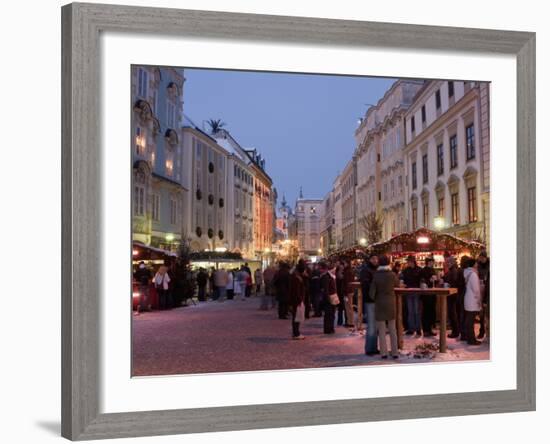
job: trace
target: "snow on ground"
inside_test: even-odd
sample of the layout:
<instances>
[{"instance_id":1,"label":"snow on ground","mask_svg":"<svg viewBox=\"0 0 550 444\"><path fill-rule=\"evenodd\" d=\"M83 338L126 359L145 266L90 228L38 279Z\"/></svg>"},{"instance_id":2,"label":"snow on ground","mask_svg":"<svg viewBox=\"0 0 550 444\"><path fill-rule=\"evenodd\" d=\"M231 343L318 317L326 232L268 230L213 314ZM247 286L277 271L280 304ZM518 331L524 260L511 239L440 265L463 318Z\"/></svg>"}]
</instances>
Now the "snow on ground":
<instances>
[{"instance_id":1,"label":"snow on ground","mask_svg":"<svg viewBox=\"0 0 550 444\"><path fill-rule=\"evenodd\" d=\"M424 339L405 336L403 349L399 360L382 360L379 356L369 357L364 354L364 336L342 327L336 327L336 335L326 335L322 334L322 318L307 319L301 330L307 339L299 341L291 340L291 320L279 320L275 309L264 311L259 310L260 298L253 297L244 301L232 300L221 302L210 301L166 311L155 311L133 316L132 357L134 376L204 373L330 367L472 360L489 360L489 344L485 341L479 346L471 346L453 339L447 339L448 350L445 354L434 352L432 357L419 359L414 356L415 347L424 343L438 344L438 337Z\"/></svg>"}]
</instances>

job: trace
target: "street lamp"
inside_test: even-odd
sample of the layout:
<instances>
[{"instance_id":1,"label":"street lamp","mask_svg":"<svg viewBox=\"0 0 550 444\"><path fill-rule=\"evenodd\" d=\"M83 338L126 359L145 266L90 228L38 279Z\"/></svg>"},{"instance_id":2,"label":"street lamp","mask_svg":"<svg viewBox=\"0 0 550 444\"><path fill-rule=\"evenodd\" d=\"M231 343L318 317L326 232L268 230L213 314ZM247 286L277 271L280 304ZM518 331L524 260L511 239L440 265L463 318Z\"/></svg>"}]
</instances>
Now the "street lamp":
<instances>
[{"instance_id":1,"label":"street lamp","mask_svg":"<svg viewBox=\"0 0 550 444\"><path fill-rule=\"evenodd\" d=\"M445 221L444 217L440 216L436 216L434 219L434 227L438 230L440 230L444 228L445 226Z\"/></svg>"}]
</instances>

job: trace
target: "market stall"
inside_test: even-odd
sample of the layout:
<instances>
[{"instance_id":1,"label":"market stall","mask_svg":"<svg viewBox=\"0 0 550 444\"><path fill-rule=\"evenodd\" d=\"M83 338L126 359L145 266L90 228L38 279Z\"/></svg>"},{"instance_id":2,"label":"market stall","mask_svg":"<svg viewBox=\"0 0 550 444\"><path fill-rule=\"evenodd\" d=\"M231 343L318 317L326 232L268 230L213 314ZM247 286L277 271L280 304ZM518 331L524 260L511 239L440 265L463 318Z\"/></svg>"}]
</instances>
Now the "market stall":
<instances>
[{"instance_id":1,"label":"market stall","mask_svg":"<svg viewBox=\"0 0 550 444\"><path fill-rule=\"evenodd\" d=\"M227 270L239 268L243 265L247 263L253 274L256 269L262 268L262 260L248 259L243 258L241 254L237 252L233 252L225 251L221 252L215 251L203 251L201 252L195 252L190 254L190 260L192 269L196 270L200 268L209 269L215 269L222 268Z\"/></svg>"},{"instance_id":2,"label":"market stall","mask_svg":"<svg viewBox=\"0 0 550 444\"><path fill-rule=\"evenodd\" d=\"M151 272L152 277L160 265L167 265L173 262L177 257L176 253L149 246L135 240L132 245L132 274L135 272L140 262L144 262L146 266ZM134 310L137 309L141 294L141 289L139 284L133 280L132 291L132 305ZM158 296L154 285L150 282L148 294L148 301L152 308L158 308Z\"/></svg>"},{"instance_id":3,"label":"market stall","mask_svg":"<svg viewBox=\"0 0 550 444\"><path fill-rule=\"evenodd\" d=\"M431 230L424 228L420 228L414 231L399 234L386 241L369 245L366 249L367 253L385 254L389 256L392 263L400 260L403 262L410 255L414 256L419 266L424 266L427 257L433 257L435 263L434 268L437 270L444 270L444 260L445 254L453 255L459 261L463 255L468 255L476 257L485 247L483 244L476 241L466 240L457 237L450 234Z\"/></svg>"}]
</instances>

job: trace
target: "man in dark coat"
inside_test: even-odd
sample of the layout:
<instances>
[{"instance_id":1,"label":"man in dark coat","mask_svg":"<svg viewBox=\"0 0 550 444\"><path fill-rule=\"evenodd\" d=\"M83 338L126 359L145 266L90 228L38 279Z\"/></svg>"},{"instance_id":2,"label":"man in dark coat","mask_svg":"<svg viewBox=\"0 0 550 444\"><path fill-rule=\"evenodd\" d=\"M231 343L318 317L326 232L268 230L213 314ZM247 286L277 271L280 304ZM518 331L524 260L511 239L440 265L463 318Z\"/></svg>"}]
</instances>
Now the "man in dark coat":
<instances>
[{"instance_id":1,"label":"man in dark coat","mask_svg":"<svg viewBox=\"0 0 550 444\"><path fill-rule=\"evenodd\" d=\"M335 332L334 326L335 318L335 310L336 306L331 304L330 295L337 293L336 284L335 280L328 271L328 265L324 262L319 263L319 270L321 274L320 281L321 298L324 315L324 334L334 334Z\"/></svg>"},{"instance_id":2,"label":"man in dark coat","mask_svg":"<svg viewBox=\"0 0 550 444\"><path fill-rule=\"evenodd\" d=\"M322 312L321 305L320 280L320 272L317 264L315 264L310 277L310 292L311 302L313 307L314 317L320 317Z\"/></svg>"},{"instance_id":3,"label":"man in dark coat","mask_svg":"<svg viewBox=\"0 0 550 444\"><path fill-rule=\"evenodd\" d=\"M301 275L304 282L305 288L304 300L305 314L305 318L308 319L310 318L311 304L310 281L311 278L310 271L306 263L302 258L298 262L297 267L300 271L300 275Z\"/></svg>"},{"instance_id":4,"label":"man in dark coat","mask_svg":"<svg viewBox=\"0 0 550 444\"><path fill-rule=\"evenodd\" d=\"M370 356L379 353L377 343L377 335L375 315L375 305L373 300L370 295L370 287L375 273L378 267L378 255L373 254L362 264L359 274L359 278L361 285L361 289L363 297L364 311L366 317L367 329L365 337L365 354Z\"/></svg>"},{"instance_id":5,"label":"man in dark coat","mask_svg":"<svg viewBox=\"0 0 550 444\"><path fill-rule=\"evenodd\" d=\"M458 297L457 294L447 296L448 317L451 325L451 333L447 336L450 338L457 338L459 335L459 328L457 302ZM459 271L456 259L451 256L446 261L446 267L448 270L443 278L445 283L452 288L458 288Z\"/></svg>"},{"instance_id":6,"label":"man in dark coat","mask_svg":"<svg viewBox=\"0 0 550 444\"><path fill-rule=\"evenodd\" d=\"M343 286L345 321L345 327L351 328L355 327L354 320L353 300L354 292L352 284L355 280L355 274L352 267L350 262L347 260L344 261L343 278Z\"/></svg>"},{"instance_id":7,"label":"man in dark coat","mask_svg":"<svg viewBox=\"0 0 550 444\"><path fill-rule=\"evenodd\" d=\"M305 262L299 261L293 272L290 276L289 299L289 306L292 317L292 339L302 339L306 338L300 333L300 324L301 320L297 318L297 312L300 306L305 303L306 291L306 283L304 278L305 268Z\"/></svg>"},{"instance_id":8,"label":"man in dark coat","mask_svg":"<svg viewBox=\"0 0 550 444\"><path fill-rule=\"evenodd\" d=\"M280 262L279 269L276 273L273 282L274 286L276 290L278 305L278 313L279 319L288 319L288 306L289 302L290 280L290 275L288 263Z\"/></svg>"},{"instance_id":9,"label":"man in dark coat","mask_svg":"<svg viewBox=\"0 0 550 444\"><path fill-rule=\"evenodd\" d=\"M344 307L345 309L344 300L345 293L344 284L344 266L343 261L338 260L336 264L335 270L334 271L336 283L337 293L340 301L337 307L337 325L339 326L343 325L344 321Z\"/></svg>"},{"instance_id":10,"label":"man in dark coat","mask_svg":"<svg viewBox=\"0 0 550 444\"><path fill-rule=\"evenodd\" d=\"M389 257L382 254L379 258L379 267L374 275L371 283L369 292L370 296L375 302L375 316L378 332L378 336L380 351L382 359L387 359L386 326L386 322L390 334L391 350L392 357L395 359L399 358L396 324L396 301L395 288L399 286L399 282L395 272L394 274L389 265Z\"/></svg>"},{"instance_id":11,"label":"man in dark coat","mask_svg":"<svg viewBox=\"0 0 550 444\"><path fill-rule=\"evenodd\" d=\"M408 294L406 298L407 310L408 318L407 323L408 329L406 334L411 335L416 332L419 336L421 333L420 310L420 298L419 294ZM421 269L417 264L414 256L411 255L407 257L407 266L402 272L402 276L405 287L410 288L420 288L420 273Z\"/></svg>"},{"instance_id":12,"label":"man in dark coat","mask_svg":"<svg viewBox=\"0 0 550 444\"><path fill-rule=\"evenodd\" d=\"M422 298L422 325L423 335L426 337L430 337L435 335L432 329L436 320L436 296L432 294L424 294L420 297ZM420 272L421 282L424 281L428 288L433 288L435 284L436 274L434 267L434 261L433 257L427 257L425 261L425 265Z\"/></svg>"},{"instance_id":13,"label":"man in dark coat","mask_svg":"<svg viewBox=\"0 0 550 444\"><path fill-rule=\"evenodd\" d=\"M204 269L200 268L196 278L198 287L198 300L201 301L205 301L206 299L206 288L208 280L208 275Z\"/></svg>"}]
</instances>

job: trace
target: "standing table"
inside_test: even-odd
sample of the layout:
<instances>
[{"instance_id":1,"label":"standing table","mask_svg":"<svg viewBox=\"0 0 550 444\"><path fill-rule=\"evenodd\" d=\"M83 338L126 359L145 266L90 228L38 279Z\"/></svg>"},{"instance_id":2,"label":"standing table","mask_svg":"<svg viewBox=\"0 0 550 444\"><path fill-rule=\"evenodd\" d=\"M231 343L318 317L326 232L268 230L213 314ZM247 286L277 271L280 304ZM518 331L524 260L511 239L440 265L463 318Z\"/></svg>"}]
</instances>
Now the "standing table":
<instances>
[{"instance_id":1,"label":"standing table","mask_svg":"<svg viewBox=\"0 0 550 444\"><path fill-rule=\"evenodd\" d=\"M440 298L440 308L439 349L440 353L446 353L447 349L447 296L457 294L458 288L395 288L396 297L397 323L397 331L399 348L402 348L403 344L403 331L402 308L402 296L407 294L430 295L435 295Z\"/></svg>"}]
</instances>

